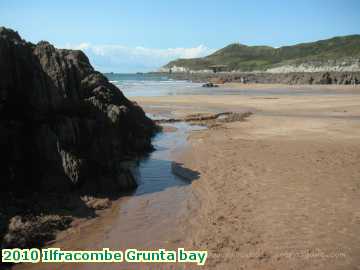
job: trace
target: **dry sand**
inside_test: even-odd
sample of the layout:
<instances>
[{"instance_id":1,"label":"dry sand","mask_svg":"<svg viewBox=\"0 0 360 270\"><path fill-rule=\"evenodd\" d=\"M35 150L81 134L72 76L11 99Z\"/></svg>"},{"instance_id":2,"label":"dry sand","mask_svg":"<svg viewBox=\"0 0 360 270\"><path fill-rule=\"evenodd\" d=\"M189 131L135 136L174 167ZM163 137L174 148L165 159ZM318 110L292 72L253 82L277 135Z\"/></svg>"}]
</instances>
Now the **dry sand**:
<instances>
[{"instance_id":1,"label":"dry sand","mask_svg":"<svg viewBox=\"0 0 360 270\"><path fill-rule=\"evenodd\" d=\"M177 115L198 111L221 110L250 110L255 113L245 122L227 123L223 127L199 132L190 136L191 147L177 159L187 168L200 173L200 179L192 182L192 189L198 201L191 214L183 221L188 230L188 237L181 243L189 248L209 250L209 256L205 269L360 269L360 95L348 95L336 90L333 95L292 96L288 95L279 97L263 96L185 96L150 98L137 98L137 102L146 107L150 105L167 110L174 110Z\"/></svg>"}]
</instances>

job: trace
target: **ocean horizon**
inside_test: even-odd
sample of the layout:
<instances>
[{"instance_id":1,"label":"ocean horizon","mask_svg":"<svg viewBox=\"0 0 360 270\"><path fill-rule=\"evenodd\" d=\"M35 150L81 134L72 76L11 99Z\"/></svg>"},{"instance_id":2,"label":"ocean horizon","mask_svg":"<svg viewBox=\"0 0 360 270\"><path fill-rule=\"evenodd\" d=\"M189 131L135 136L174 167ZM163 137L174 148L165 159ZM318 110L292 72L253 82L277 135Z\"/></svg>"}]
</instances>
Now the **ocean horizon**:
<instances>
[{"instance_id":1,"label":"ocean horizon","mask_svg":"<svg viewBox=\"0 0 360 270\"><path fill-rule=\"evenodd\" d=\"M201 90L202 83L195 83L190 81L184 80L175 80L163 74L151 73L103 73L108 78L110 82L114 84L121 89L125 95L130 97L139 96L158 96L177 95L186 94L190 92L197 92L196 90Z\"/></svg>"}]
</instances>

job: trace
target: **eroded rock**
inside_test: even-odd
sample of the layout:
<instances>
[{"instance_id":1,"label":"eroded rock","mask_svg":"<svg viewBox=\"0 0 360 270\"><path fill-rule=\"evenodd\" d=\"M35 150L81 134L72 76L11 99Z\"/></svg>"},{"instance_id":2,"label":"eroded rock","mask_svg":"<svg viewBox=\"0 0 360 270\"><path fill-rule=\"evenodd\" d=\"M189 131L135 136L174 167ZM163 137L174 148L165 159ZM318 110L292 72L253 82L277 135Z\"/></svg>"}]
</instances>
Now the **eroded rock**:
<instances>
[{"instance_id":1,"label":"eroded rock","mask_svg":"<svg viewBox=\"0 0 360 270\"><path fill-rule=\"evenodd\" d=\"M117 87L112 84L100 73L94 70L85 54L80 51L57 49L49 43L42 41L35 45L25 41L14 31L1 27L0 32L0 129L1 133L0 148L1 159L5 161L0 166L0 174L3 190L41 190L60 191L69 190L83 186L91 186L105 191L109 182L101 179L113 179L109 190L113 191L114 185L118 185L117 191L135 187L136 183L123 168L118 168L120 162L143 153L151 149L151 137L155 129L155 124L149 119L138 105L128 100Z\"/></svg>"},{"instance_id":2,"label":"eroded rock","mask_svg":"<svg viewBox=\"0 0 360 270\"><path fill-rule=\"evenodd\" d=\"M0 180L1 184L0 205L0 240L3 247L37 247L54 238L56 232L69 226L72 217L94 217L94 210L106 209L112 203L105 197L94 197L86 202L80 199L81 194L120 193L135 188L137 184L130 168L124 165L127 161L135 158L152 149L151 138L156 130L156 125L137 104L128 100L117 87L112 84L100 73L94 70L85 54L81 51L58 49L44 41L34 44L26 42L14 31L0 26L0 160Z\"/></svg>"},{"instance_id":3,"label":"eroded rock","mask_svg":"<svg viewBox=\"0 0 360 270\"><path fill-rule=\"evenodd\" d=\"M53 239L55 231L61 230L67 227L70 223L72 219L71 217L67 217L55 215L49 215L45 216L40 216L28 218L25 218L21 216L16 216L12 217L8 226L8 230L3 239L1 247L4 248L16 248L37 247L43 242Z\"/></svg>"}]
</instances>

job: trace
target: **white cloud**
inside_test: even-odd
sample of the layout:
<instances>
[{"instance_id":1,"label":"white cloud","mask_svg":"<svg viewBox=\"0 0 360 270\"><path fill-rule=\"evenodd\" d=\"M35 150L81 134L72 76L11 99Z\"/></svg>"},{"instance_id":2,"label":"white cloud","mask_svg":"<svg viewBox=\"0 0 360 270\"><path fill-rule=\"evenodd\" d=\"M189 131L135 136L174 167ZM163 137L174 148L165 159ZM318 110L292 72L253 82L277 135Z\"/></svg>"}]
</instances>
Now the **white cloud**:
<instances>
[{"instance_id":1,"label":"white cloud","mask_svg":"<svg viewBox=\"0 0 360 270\"><path fill-rule=\"evenodd\" d=\"M119 45L107 45L101 44L97 45L88 43L75 44L75 45L68 44L64 47L69 48L83 50L88 56L95 67L101 71L127 72L148 71L155 70L172 60L179 58L193 58L206 56L216 51L203 45L191 48L170 48L164 49L140 47L130 47Z\"/></svg>"},{"instance_id":2,"label":"white cloud","mask_svg":"<svg viewBox=\"0 0 360 270\"><path fill-rule=\"evenodd\" d=\"M91 44L90 46L90 43L81 43L79 44L74 46L68 45L67 44L66 48L70 48L78 50L84 50L90 48Z\"/></svg>"}]
</instances>

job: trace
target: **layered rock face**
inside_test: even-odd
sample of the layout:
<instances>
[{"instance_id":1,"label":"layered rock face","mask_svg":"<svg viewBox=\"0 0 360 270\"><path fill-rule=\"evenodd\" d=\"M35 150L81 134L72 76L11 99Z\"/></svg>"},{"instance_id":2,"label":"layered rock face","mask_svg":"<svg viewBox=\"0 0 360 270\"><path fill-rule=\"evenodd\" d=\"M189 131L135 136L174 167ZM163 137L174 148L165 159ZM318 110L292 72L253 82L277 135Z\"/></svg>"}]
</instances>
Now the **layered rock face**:
<instances>
[{"instance_id":1,"label":"layered rock face","mask_svg":"<svg viewBox=\"0 0 360 270\"><path fill-rule=\"evenodd\" d=\"M328 84L351 85L360 84L360 72L301 72L279 73L241 73L223 72L221 73L214 73L210 74L202 73L173 73L168 75L169 77L180 80L188 80L200 82L206 82L211 81L215 83L234 82L254 83L269 84Z\"/></svg>"},{"instance_id":2,"label":"layered rock face","mask_svg":"<svg viewBox=\"0 0 360 270\"><path fill-rule=\"evenodd\" d=\"M112 84L100 73L94 70L85 54L81 51L57 49L47 42L41 42L36 45L23 41L16 31L0 27L0 159L0 175L2 191L25 191L30 190L67 191L78 187L99 192L124 190L134 187L136 183L124 162L151 149L151 137L155 129L155 124L144 113L140 107L127 99L117 87Z\"/></svg>"},{"instance_id":3,"label":"layered rock face","mask_svg":"<svg viewBox=\"0 0 360 270\"><path fill-rule=\"evenodd\" d=\"M360 72L294 72L292 73L246 73L235 75L227 76L223 76L223 81L236 82L256 83L273 84L319 84L323 85L332 84L347 85L360 84Z\"/></svg>"}]
</instances>

